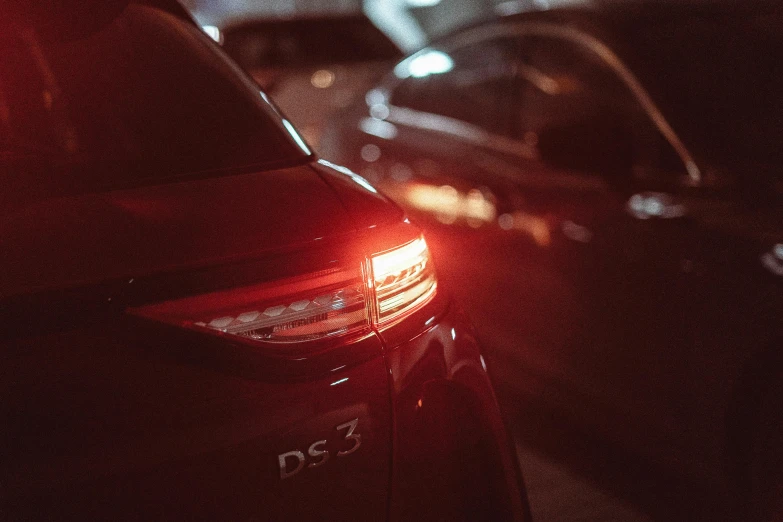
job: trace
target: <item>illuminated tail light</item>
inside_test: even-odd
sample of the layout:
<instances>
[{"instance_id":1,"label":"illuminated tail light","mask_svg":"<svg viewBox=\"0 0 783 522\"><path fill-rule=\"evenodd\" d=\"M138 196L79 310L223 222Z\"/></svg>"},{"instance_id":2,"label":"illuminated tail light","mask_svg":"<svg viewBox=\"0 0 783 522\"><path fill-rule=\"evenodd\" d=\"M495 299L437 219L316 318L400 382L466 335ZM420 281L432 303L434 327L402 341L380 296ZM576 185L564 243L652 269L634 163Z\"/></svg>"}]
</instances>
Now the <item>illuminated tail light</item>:
<instances>
[{"instance_id":1,"label":"illuminated tail light","mask_svg":"<svg viewBox=\"0 0 783 522\"><path fill-rule=\"evenodd\" d=\"M371 261L377 313L377 322L382 325L393 321L421 306L430 300L436 291L437 283L428 248L422 237L397 249L371 257Z\"/></svg>"},{"instance_id":2,"label":"illuminated tail light","mask_svg":"<svg viewBox=\"0 0 783 522\"><path fill-rule=\"evenodd\" d=\"M354 269L336 269L270 283L199 295L131 309L130 313L171 324L245 340L272 343L298 343L338 336L362 335L374 327L383 328L418 309L431 300L436 290L436 277L424 238L419 238L401 247L372 256Z\"/></svg>"}]
</instances>

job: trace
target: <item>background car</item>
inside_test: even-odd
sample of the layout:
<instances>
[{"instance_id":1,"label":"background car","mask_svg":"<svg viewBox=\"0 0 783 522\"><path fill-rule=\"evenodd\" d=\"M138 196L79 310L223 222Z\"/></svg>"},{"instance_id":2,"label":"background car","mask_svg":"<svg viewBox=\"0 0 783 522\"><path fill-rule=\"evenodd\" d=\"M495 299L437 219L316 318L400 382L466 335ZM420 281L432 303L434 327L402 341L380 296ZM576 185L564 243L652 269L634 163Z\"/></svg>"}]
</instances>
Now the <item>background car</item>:
<instances>
[{"instance_id":1,"label":"background car","mask_svg":"<svg viewBox=\"0 0 783 522\"><path fill-rule=\"evenodd\" d=\"M0 23L0 244L0 368L0 514L8 520L126 520L195 519L256 520L524 520L526 508L521 482L472 328L438 284L425 240L399 209L353 172L316 159L291 125L174 1L78 1L57 3L5 2Z\"/></svg>"},{"instance_id":2,"label":"background car","mask_svg":"<svg viewBox=\"0 0 783 522\"><path fill-rule=\"evenodd\" d=\"M287 19L260 19L244 18L221 27L221 40L226 51L234 60L246 69L271 96L286 116L290 118L311 145L317 149L323 128L331 113L348 105L371 86L402 54L398 47L366 17L358 14L315 16Z\"/></svg>"},{"instance_id":3,"label":"background car","mask_svg":"<svg viewBox=\"0 0 783 522\"><path fill-rule=\"evenodd\" d=\"M781 9L773 3L628 3L521 14L461 31L400 61L364 98L335 119L322 144L323 154L356 170L407 209L425 228L444 283L465 301L506 391L518 398L517 407L546 405L547 416L566 419L582 433L594 435L676 479L667 499L679 505L681 518L735 518L778 520L783 516L781 462L783 379L780 348L783 344L783 184L781 169L782 79L778 65L783 57ZM743 514L728 510L734 501Z\"/></svg>"}]
</instances>

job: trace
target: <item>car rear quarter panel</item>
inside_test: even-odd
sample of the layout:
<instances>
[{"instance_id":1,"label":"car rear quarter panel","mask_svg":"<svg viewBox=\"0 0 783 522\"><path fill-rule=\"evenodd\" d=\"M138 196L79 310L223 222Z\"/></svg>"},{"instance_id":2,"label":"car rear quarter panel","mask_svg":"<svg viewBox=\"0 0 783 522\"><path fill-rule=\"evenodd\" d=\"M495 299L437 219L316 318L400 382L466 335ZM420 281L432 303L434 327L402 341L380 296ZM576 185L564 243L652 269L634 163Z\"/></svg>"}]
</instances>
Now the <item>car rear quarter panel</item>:
<instances>
[{"instance_id":1,"label":"car rear quarter panel","mask_svg":"<svg viewBox=\"0 0 783 522\"><path fill-rule=\"evenodd\" d=\"M289 370L305 361L271 361L247 347L127 316L104 326L7 342L3 347L0 377L0 449L4 458L0 471L0 511L3 519L158 520L166 519L293 520L383 519L387 510L391 427L387 373L378 337L373 334L354 344L349 366L324 359L323 371L314 373L313 365L297 375ZM295 475L281 480L278 455L297 450L305 454L308 465L316 461L307 454L311 444L322 439L331 456L322 466L305 466ZM338 426L355 419L362 443L356 451L339 458L337 451L349 451L354 444Z\"/></svg>"},{"instance_id":2,"label":"car rear quarter panel","mask_svg":"<svg viewBox=\"0 0 783 522\"><path fill-rule=\"evenodd\" d=\"M437 305L414 316L403 328L430 324L420 335L408 340L393 328L383 335L388 345L387 358L392 380L392 401L394 413L394 452L391 509L391 520L466 520L524 520L526 504L514 452L511 448L473 330L463 313L456 306L444 304L441 317L437 315Z\"/></svg>"}]
</instances>

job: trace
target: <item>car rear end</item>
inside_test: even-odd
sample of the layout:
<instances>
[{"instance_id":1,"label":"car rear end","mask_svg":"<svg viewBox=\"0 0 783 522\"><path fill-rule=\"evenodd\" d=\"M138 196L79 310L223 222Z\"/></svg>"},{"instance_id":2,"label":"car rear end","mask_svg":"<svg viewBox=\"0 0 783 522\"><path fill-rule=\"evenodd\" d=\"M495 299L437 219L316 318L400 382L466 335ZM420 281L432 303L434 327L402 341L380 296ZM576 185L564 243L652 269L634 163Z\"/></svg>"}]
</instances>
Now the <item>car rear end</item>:
<instances>
[{"instance_id":1,"label":"car rear end","mask_svg":"<svg viewBox=\"0 0 783 522\"><path fill-rule=\"evenodd\" d=\"M468 324L440 290L425 240L400 212L357 175L313 158L302 139L174 5L112 2L93 5L92 16L75 20L69 9L29 24L31 13L20 10L6 31L0 50L2 124L0 163L5 181L0 223L0 340L3 362L0 374L0 513L12 519L475 520L521 520L524 507L520 481L476 343Z\"/></svg>"}]
</instances>

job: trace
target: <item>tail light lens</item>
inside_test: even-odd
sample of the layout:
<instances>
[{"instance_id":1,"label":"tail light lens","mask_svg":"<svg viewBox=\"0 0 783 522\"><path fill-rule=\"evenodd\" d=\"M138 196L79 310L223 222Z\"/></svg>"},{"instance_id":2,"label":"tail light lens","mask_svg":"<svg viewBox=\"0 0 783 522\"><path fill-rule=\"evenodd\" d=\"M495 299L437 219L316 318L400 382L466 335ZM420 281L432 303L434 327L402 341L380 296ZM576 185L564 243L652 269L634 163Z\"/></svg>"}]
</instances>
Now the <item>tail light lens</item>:
<instances>
[{"instance_id":1,"label":"tail light lens","mask_svg":"<svg viewBox=\"0 0 783 522\"><path fill-rule=\"evenodd\" d=\"M130 309L130 313L167 323L253 342L278 343L298 343L333 337L366 334L373 327L382 328L400 320L429 302L435 294L437 282L425 240L421 237L401 247L372 256L355 268L330 270L270 283L199 295Z\"/></svg>"},{"instance_id":2,"label":"tail light lens","mask_svg":"<svg viewBox=\"0 0 783 522\"><path fill-rule=\"evenodd\" d=\"M211 293L176 300L130 310L135 314L177 325L234 336L250 340L283 343L300 342L337 335L356 333L368 328L366 296L361 270L359 266L355 271L339 270L317 273L268 284L239 288L228 291Z\"/></svg>"},{"instance_id":3,"label":"tail light lens","mask_svg":"<svg viewBox=\"0 0 783 522\"><path fill-rule=\"evenodd\" d=\"M372 257L371 262L378 324L383 325L395 321L429 301L435 293L437 285L433 267L425 240L421 237L401 247Z\"/></svg>"}]
</instances>

